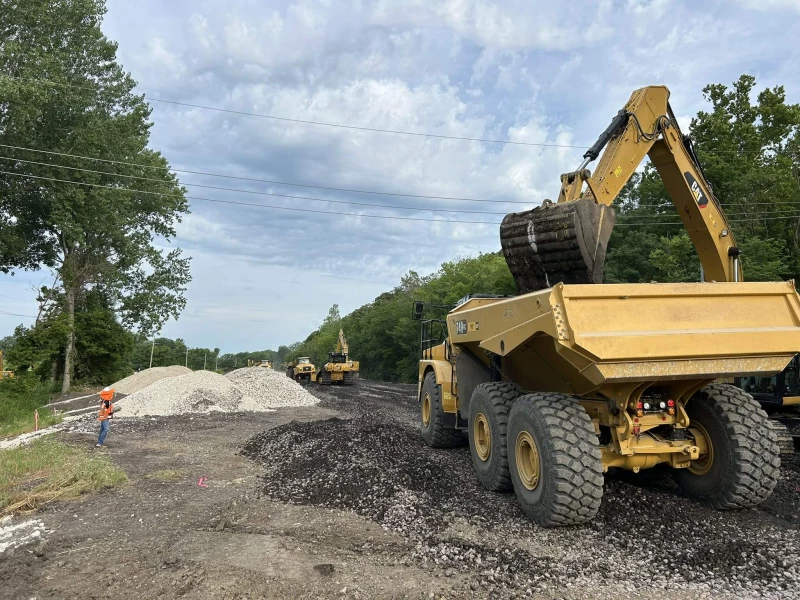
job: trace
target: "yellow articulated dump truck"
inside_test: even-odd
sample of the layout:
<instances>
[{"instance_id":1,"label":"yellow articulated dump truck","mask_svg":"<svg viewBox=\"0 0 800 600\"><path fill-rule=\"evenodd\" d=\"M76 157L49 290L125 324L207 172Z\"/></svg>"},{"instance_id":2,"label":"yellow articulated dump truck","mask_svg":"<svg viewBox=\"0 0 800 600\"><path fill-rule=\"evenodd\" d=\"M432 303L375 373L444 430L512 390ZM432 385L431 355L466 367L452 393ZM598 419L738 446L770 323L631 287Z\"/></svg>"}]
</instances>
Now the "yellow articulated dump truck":
<instances>
[{"instance_id":1,"label":"yellow articulated dump truck","mask_svg":"<svg viewBox=\"0 0 800 600\"><path fill-rule=\"evenodd\" d=\"M316 369L309 357L300 357L287 364L286 373L287 377L291 378L298 382L310 382L316 380Z\"/></svg>"},{"instance_id":2,"label":"yellow articulated dump truck","mask_svg":"<svg viewBox=\"0 0 800 600\"><path fill-rule=\"evenodd\" d=\"M340 329L338 341L334 351L329 354L329 362L322 366L317 375L317 383L324 385L330 385L335 383L346 385L355 385L359 379L359 362L351 360L349 354L349 347L342 329Z\"/></svg>"},{"instance_id":3,"label":"yellow articulated dump truck","mask_svg":"<svg viewBox=\"0 0 800 600\"><path fill-rule=\"evenodd\" d=\"M265 359L260 360L248 360L248 367L258 367L267 368L271 369L273 366L272 361Z\"/></svg>"},{"instance_id":4,"label":"yellow articulated dump truck","mask_svg":"<svg viewBox=\"0 0 800 600\"><path fill-rule=\"evenodd\" d=\"M779 477L778 446L766 414L750 394L719 379L779 373L800 349L800 300L792 282L743 283L736 242L720 206L712 194L688 139L680 133L663 86L638 89L574 172L563 175L559 200L527 212L508 215L501 225L501 245L521 295L510 297L466 297L441 320L423 320L419 369L420 428L430 447L455 447L467 433L473 465L482 486L493 491L513 490L529 518L544 526L572 525L592 520L601 505L604 472L613 466L635 472L661 464L671 466L684 493L721 509L748 508L769 497ZM611 203L646 155L653 161L697 250L707 282L667 284L601 284L606 244L615 220ZM585 168L607 145L594 176ZM414 318L422 319L424 304L414 303Z\"/></svg>"}]
</instances>

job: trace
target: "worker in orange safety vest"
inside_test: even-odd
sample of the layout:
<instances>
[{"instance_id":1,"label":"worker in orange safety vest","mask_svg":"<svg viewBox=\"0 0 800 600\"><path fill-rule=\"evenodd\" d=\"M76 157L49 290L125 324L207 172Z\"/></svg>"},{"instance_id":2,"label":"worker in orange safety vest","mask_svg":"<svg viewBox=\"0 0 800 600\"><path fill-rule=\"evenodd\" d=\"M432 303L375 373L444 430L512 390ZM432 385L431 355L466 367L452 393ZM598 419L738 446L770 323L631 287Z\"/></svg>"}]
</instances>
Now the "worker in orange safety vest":
<instances>
[{"instance_id":1,"label":"worker in orange safety vest","mask_svg":"<svg viewBox=\"0 0 800 600\"><path fill-rule=\"evenodd\" d=\"M110 420L113 416L114 411L113 400L115 393L115 389L107 387L100 392L101 402L98 420L100 421L100 430L96 447L102 447L109 430Z\"/></svg>"}]
</instances>

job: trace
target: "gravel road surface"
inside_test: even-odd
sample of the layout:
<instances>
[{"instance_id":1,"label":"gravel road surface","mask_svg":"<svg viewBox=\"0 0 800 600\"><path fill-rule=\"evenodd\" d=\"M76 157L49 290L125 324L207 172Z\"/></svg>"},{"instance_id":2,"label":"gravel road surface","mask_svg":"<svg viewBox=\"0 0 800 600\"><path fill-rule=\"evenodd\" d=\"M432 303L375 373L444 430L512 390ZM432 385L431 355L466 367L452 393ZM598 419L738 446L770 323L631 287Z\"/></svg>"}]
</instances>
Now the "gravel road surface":
<instances>
[{"instance_id":1,"label":"gravel road surface","mask_svg":"<svg viewBox=\"0 0 800 600\"><path fill-rule=\"evenodd\" d=\"M0 553L0 597L19 598L377 598L672 598L800 598L800 464L783 465L777 493L757 510L721 513L682 497L666 473L607 475L603 505L597 521L586 527L552 530L540 529L526 520L511 494L492 494L481 489L472 473L468 449L432 450L422 445L416 430L415 386L364 382L354 387L307 387L320 401L317 406L286 407L267 413L217 413L124 419L114 423L105 452L129 473L129 484L72 502L52 503L36 514L18 517L20 522L34 517L43 533L38 540ZM94 435L66 431L58 436L69 443L91 446Z\"/></svg>"}]
</instances>

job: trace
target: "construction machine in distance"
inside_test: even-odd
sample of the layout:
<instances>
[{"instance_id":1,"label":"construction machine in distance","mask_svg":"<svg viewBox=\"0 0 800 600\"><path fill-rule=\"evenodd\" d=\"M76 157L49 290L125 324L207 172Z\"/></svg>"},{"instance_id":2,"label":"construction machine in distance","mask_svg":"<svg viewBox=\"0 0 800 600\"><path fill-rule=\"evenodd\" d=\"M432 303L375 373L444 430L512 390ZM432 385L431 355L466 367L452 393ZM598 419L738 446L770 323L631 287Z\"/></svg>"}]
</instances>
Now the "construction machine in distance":
<instances>
[{"instance_id":1,"label":"construction machine in distance","mask_svg":"<svg viewBox=\"0 0 800 600\"><path fill-rule=\"evenodd\" d=\"M272 361L267 359L263 359L261 360L248 360L248 367L259 367L272 369L273 365Z\"/></svg>"},{"instance_id":2,"label":"construction machine in distance","mask_svg":"<svg viewBox=\"0 0 800 600\"><path fill-rule=\"evenodd\" d=\"M423 438L432 447L454 447L467 434L474 468L482 485L491 491L513 490L528 517L542 526L572 525L592 520L601 505L604 472L613 467L636 472L662 464L672 467L683 492L723 510L753 507L769 497L779 477L778 446L766 414L752 396L736 386L717 382L726 377L770 375L781 371L800 349L800 299L792 282L743 283L737 245L721 207L711 191L687 136L682 135L668 102L669 90L661 85L636 90L575 171L562 176L558 202L506 216L500 228L502 250L521 295L513 297L466 297L441 320L422 321L419 372L420 425ZM601 284L607 243L614 223L613 201L647 154L658 171L698 254L707 281L697 283ZM414 303L414 317L422 320L424 304ZM594 175L585 168L603 152Z\"/></svg>"},{"instance_id":3,"label":"construction machine in distance","mask_svg":"<svg viewBox=\"0 0 800 600\"><path fill-rule=\"evenodd\" d=\"M295 360L288 363L287 366L286 373L287 377L291 378L298 382L310 382L316 380L316 367L311 362L310 357L300 357Z\"/></svg>"},{"instance_id":4,"label":"construction machine in distance","mask_svg":"<svg viewBox=\"0 0 800 600\"><path fill-rule=\"evenodd\" d=\"M346 385L355 385L359 379L359 362L351 360L349 354L349 347L342 329L340 329L337 343L334 352L329 353L329 362L322 366L317 375L317 383L324 385L330 385L334 383Z\"/></svg>"}]
</instances>

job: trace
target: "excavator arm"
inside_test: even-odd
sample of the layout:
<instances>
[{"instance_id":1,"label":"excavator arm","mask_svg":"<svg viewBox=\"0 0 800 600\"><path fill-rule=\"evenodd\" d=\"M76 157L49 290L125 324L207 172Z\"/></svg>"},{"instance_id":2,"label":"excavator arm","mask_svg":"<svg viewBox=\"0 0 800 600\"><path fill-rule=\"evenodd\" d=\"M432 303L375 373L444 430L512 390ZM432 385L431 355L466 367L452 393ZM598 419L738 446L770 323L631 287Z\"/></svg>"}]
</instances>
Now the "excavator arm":
<instances>
[{"instance_id":1,"label":"excavator arm","mask_svg":"<svg viewBox=\"0 0 800 600\"><path fill-rule=\"evenodd\" d=\"M335 350L336 354L344 354L346 358L349 355L349 350L347 342L342 329L340 329L337 344Z\"/></svg>"},{"instance_id":2,"label":"excavator arm","mask_svg":"<svg viewBox=\"0 0 800 600\"><path fill-rule=\"evenodd\" d=\"M507 215L501 225L501 241L504 253L521 294L549 287L557 283L598 283L602 281L607 243L615 222L615 215L611 204L647 155L657 170L699 256L706 280L739 281L741 277L738 248L723 211L705 179L689 138L681 133L669 103L669 90L663 86L650 86L635 91L594 145L585 153L581 165L573 172L562 174L558 203L546 200L542 206L529 211ZM600 157L595 173L586 169L587 165Z\"/></svg>"}]
</instances>

